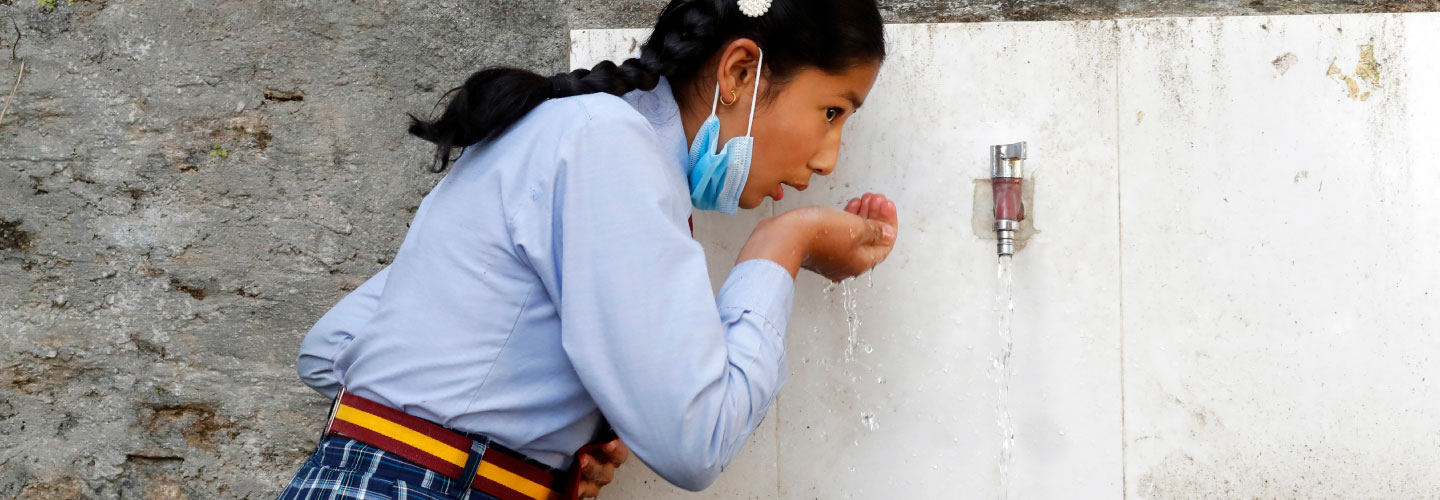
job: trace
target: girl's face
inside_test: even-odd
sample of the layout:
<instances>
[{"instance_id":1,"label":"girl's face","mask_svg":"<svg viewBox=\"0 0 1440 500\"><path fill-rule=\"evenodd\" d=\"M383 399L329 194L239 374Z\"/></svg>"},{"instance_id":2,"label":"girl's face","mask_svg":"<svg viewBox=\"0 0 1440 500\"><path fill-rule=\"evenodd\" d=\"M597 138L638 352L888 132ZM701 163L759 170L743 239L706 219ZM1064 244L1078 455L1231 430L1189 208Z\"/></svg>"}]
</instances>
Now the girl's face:
<instances>
[{"instance_id":1,"label":"girl's face","mask_svg":"<svg viewBox=\"0 0 1440 500\"><path fill-rule=\"evenodd\" d=\"M813 174L827 175L835 169L844 125L866 99L881 66L878 61L858 64L839 74L831 74L815 68L802 69L779 86L769 80L769 65L761 70L761 101L756 108L753 127L754 149L748 179L739 199L739 207L748 209L758 207L767 196L777 200L784 197L783 185L802 190L808 187ZM733 42L715 58L718 78L701 78L680 100L688 144L692 143L697 131L708 115L718 80L720 99L730 105L719 105L715 112L720 120L719 145L745 134L756 83L755 72L760 51L752 40L740 39Z\"/></svg>"},{"instance_id":2,"label":"girl's face","mask_svg":"<svg viewBox=\"0 0 1440 500\"><path fill-rule=\"evenodd\" d=\"M739 202L741 208L756 208L768 196L777 201L784 197L783 184L798 190L805 190L814 174L827 175L835 169L844 125L861 105L872 87L879 70L879 63L859 64L840 74L830 74L814 68L807 68L796 74L779 92L762 101L757 108L753 130L754 148L751 168ZM745 134L742 127L736 134ZM748 116L748 101L744 110ZM731 108L739 108L741 103L737 103Z\"/></svg>"}]
</instances>

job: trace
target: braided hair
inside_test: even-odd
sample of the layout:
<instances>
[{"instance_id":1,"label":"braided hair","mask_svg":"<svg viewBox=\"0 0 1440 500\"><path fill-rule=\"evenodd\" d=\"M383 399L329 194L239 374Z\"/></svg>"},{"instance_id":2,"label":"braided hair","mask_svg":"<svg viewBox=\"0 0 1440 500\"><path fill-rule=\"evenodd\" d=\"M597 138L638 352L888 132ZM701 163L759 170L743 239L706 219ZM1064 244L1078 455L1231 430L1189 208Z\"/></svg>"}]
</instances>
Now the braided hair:
<instances>
[{"instance_id":1,"label":"braided hair","mask_svg":"<svg viewBox=\"0 0 1440 500\"><path fill-rule=\"evenodd\" d=\"M547 77L519 68L491 67L472 74L462 86L449 91L455 95L437 120L423 120L410 113L409 133L437 145L433 172L442 172L450 161L452 149L494 139L547 99L603 92L619 96L634 90L652 90L663 75L678 89L692 82L713 55L736 39L750 39L765 50L768 93L804 68L815 68L833 74L842 73L857 63L882 61L885 55L883 25L875 0L774 0L767 14L752 18L740 13L736 0L670 0L661 13L639 56L619 63L604 61L589 69L579 69Z\"/></svg>"}]
</instances>

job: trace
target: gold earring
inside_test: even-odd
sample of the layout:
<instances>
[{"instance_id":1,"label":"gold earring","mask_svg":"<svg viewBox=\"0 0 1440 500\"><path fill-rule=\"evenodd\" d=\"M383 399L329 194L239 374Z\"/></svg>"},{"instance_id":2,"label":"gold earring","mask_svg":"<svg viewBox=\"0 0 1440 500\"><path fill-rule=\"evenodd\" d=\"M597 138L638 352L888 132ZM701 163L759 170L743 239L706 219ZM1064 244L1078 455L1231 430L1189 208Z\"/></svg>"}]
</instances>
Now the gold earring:
<instances>
[{"instance_id":1,"label":"gold earring","mask_svg":"<svg viewBox=\"0 0 1440 500\"><path fill-rule=\"evenodd\" d=\"M722 98L721 104L728 106L733 105L738 99L737 89L732 89L732 100L729 102L725 102Z\"/></svg>"}]
</instances>

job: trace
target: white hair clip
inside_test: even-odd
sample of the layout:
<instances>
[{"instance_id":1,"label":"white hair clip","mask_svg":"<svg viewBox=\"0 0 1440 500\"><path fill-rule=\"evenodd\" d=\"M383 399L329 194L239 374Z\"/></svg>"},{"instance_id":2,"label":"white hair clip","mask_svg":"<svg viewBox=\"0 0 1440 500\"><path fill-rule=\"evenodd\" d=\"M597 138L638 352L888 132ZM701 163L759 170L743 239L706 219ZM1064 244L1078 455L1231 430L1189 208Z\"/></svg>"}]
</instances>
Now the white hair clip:
<instances>
[{"instance_id":1,"label":"white hair clip","mask_svg":"<svg viewBox=\"0 0 1440 500\"><path fill-rule=\"evenodd\" d=\"M759 17L765 14L771 5L771 0L738 0L739 7L743 14L749 17Z\"/></svg>"}]
</instances>

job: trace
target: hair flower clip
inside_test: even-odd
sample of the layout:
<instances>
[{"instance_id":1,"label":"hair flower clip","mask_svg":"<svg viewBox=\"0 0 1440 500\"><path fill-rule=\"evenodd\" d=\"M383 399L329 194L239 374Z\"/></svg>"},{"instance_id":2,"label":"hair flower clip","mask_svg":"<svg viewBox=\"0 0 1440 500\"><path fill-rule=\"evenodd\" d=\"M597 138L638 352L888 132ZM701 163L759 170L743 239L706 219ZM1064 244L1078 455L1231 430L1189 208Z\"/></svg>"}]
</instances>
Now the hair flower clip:
<instances>
[{"instance_id":1,"label":"hair flower clip","mask_svg":"<svg viewBox=\"0 0 1440 500\"><path fill-rule=\"evenodd\" d=\"M749 17L759 17L765 14L771 5L771 0L738 0L739 7L742 13Z\"/></svg>"}]
</instances>

